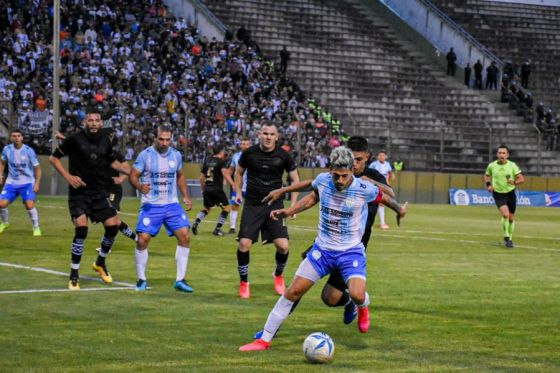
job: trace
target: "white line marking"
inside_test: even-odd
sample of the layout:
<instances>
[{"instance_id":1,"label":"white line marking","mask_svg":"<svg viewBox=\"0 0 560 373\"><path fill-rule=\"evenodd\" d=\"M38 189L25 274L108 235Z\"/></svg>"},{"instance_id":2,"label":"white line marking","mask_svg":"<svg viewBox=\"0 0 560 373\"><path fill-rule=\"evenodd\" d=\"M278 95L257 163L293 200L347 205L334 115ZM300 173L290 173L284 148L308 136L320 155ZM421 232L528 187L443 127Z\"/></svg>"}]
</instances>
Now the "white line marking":
<instances>
[{"instance_id":1,"label":"white line marking","mask_svg":"<svg viewBox=\"0 0 560 373\"><path fill-rule=\"evenodd\" d=\"M68 277L68 273L56 271L44 268L38 267L34 267L16 264L10 263L0 262L0 266L3 266L13 268L24 269L39 272ZM132 288L136 286L134 284L124 282L114 281L113 284ZM80 276L80 279L84 279L98 282L102 282L102 280L98 278L87 276Z\"/></svg>"},{"instance_id":2,"label":"white line marking","mask_svg":"<svg viewBox=\"0 0 560 373\"><path fill-rule=\"evenodd\" d=\"M18 294L37 293L41 293L64 292L77 292L77 293L85 291L107 291L130 290L134 290L134 288L126 286L128 287L113 287L93 288L89 288L77 290L63 289L40 289L18 290L10 290L0 291L0 294Z\"/></svg>"}]
</instances>

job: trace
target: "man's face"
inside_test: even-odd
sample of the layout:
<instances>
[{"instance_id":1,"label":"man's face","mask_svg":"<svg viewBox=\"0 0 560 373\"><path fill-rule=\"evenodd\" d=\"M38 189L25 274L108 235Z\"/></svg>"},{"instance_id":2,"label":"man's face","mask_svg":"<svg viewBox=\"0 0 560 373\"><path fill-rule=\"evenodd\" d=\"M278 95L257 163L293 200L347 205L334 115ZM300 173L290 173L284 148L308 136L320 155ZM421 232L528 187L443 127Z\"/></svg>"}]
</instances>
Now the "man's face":
<instances>
[{"instance_id":1,"label":"man's face","mask_svg":"<svg viewBox=\"0 0 560 373\"><path fill-rule=\"evenodd\" d=\"M242 152L249 148L251 145L250 141L248 140L242 140L239 146Z\"/></svg>"},{"instance_id":2,"label":"man's face","mask_svg":"<svg viewBox=\"0 0 560 373\"><path fill-rule=\"evenodd\" d=\"M508 159L509 155L509 153L507 149L505 148L499 148L497 152L497 157L499 161L505 161Z\"/></svg>"},{"instance_id":3,"label":"man's face","mask_svg":"<svg viewBox=\"0 0 560 373\"><path fill-rule=\"evenodd\" d=\"M274 149L278 138L278 132L276 127L272 126L264 125L261 130L259 136L261 147L266 151L270 151Z\"/></svg>"},{"instance_id":4,"label":"man's face","mask_svg":"<svg viewBox=\"0 0 560 373\"><path fill-rule=\"evenodd\" d=\"M158 152L163 153L167 152L171 144L171 133L169 132L162 132L158 131L155 146L158 151Z\"/></svg>"},{"instance_id":5,"label":"man's face","mask_svg":"<svg viewBox=\"0 0 560 373\"><path fill-rule=\"evenodd\" d=\"M353 179L353 173L351 170L341 169L331 169L330 172L333 178L333 180L335 187L338 191L341 191L348 187L351 183Z\"/></svg>"},{"instance_id":6,"label":"man's face","mask_svg":"<svg viewBox=\"0 0 560 373\"><path fill-rule=\"evenodd\" d=\"M361 151L354 151L353 154L354 158L353 169L354 174L357 175L362 174L365 169L367 162L369 159L369 152Z\"/></svg>"},{"instance_id":7,"label":"man's face","mask_svg":"<svg viewBox=\"0 0 560 373\"><path fill-rule=\"evenodd\" d=\"M19 149L22 146L23 142L23 136L21 133L17 132L13 132L11 135L11 141L14 146Z\"/></svg>"},{"instance_id":8,"label":"man's face","mask_svg":"<svg viewBox=\"0 0 560 373\"><path fill-rule=\"evenodd\" d=\"M384 152L380 152L377 156L377 160L382 163L386 162L385 161L387 156L386 155Z\"/></svg>"},{"instance_id":9,"label":"man's face","mask_svg":"<svg viewBox=\"0 0 560 373\"><path fill-rule=\"evenodd\" d=\"M101 115L98 113L91 113L86 115L85 122L85 127L88 132L92 134L97 134L100 130L102 128L102 124Z\"/></svg>"}]
</instances>

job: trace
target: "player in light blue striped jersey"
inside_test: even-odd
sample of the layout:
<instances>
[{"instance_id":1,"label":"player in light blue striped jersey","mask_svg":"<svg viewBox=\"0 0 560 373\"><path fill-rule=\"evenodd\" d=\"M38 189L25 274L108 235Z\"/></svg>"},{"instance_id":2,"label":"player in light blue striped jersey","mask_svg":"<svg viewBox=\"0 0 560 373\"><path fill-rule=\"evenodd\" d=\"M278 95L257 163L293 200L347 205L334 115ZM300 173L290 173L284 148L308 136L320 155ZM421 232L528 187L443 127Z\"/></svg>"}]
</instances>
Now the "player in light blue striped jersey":
<instances>
[{"instance_id":1,"label":"player in light blue striped jersey","mask_svg":"<svg viewBox=\"0 0 560 373\"><path fill-rule=\"evenodd\" d=\"M4 168L8 165L8 173L3 190L0 195L0 208L3 222L0 226L0 233L4 231L9 225L7 210L7 206L13 202L19 196L21 196L33 226L33 236L40 236L42 233L39 224L39 219L37 210L35 207L36 194L39 189L42 172L35 151L30 147L23 143L23 135L21 131L17 129L12 131L10 137L12 144L5 146L2 152L0 164L0 184L4 183Z\"/></svg>"},{"instance_id":2,"label":"player in light blue striped jersey","mask_svg":"<svg viewBox=\"0 0 560 373\"><path fill-rule=\"evenodd\" d=\"M239 351L255 351L268 349L273 337L289 314L292 307L318 280L335 270L339 270L348 287L350 296L358 308L358 327L360 332L366 333L370 327L369 308L370 299L366 289L366 256L362 239L368 215L368 202L382 202L383 195L376 185L353 176L354 159L351 151L345 147L338 147L331 152L330 171L319 175L312 183L313 192L309 194L291 207L272 211L271 218L276 219L289 217L320 203L320 213L317 237L313 246L298 268L293 282L277 302L267 319L262 337L249 344L240 347Z\"/></svg>"},{"instance_id":3,"label":"player in light blue striped jersey","mask_svg":"<svg viewBox=\"0 0 560 373\"><path fill-rule=\"evenodd\" d=\"M151 238L157 235L162 225L164 225L169 236L175 236L178 244L176 249L177 275L174 288L183 292L193 292L192 287L185 281L190 250L190 222L178 199L178 187L181 192L183 201L188 211L193 207L188 195L185 177L182 171L183 162L181 154L175 149L171 147L171 129L166 126L158 126L155 144L140 153L133 166L129 182L142 193L142 202L136 229L138 237L135 255L138 279L136 289L143 290L147 289L146 270L148 259L148 245Z\"/></svg>"}]
</instances>

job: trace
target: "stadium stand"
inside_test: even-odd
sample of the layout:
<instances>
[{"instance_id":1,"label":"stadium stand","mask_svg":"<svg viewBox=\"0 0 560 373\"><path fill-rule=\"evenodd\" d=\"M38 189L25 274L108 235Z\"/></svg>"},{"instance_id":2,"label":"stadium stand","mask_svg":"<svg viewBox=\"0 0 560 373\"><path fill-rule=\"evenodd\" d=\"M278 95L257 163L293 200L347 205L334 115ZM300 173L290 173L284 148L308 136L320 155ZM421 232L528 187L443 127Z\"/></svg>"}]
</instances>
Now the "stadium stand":
<instances>
[{"instance_id":1,"label":"stadium stand","mask_svg":"<svg viewBox=\"0 0 560 373\"><path fill-rule=\"evenodd\" d=\"M537 172L534 156L538 138L533 129L507 110L494 106L486 97L443 78L443 74L400 39L387 23L358 0L337 1L291 0L281 2L269 0L205 0L206 5L233 30L246 24L269 58L275 58L285 44L292 53L288 73L305 91L310 92L328 106L342 119L349 131L369 137L374 147L389 147L392 156L398 156L405 161L409 169L460 172L480 172L489 155L489 150L499 142L507 142L515 150L515 158L528 173ZM545 172L560 172L550 163Z\"/></svg>"},{"instance_id":2,"label":"stadium stand","mask_svg":"<svg viewBox=\"0 0 560 373\"><path fill-rule=\"evenodd\" d=\"M299 123L303 121L302 141L304 145L301 163L310 166L323 165L330 148L340 142L341 130L333 131L329 122L321 119L322 111L310 110L297 85L277 73L258 51L258 46L250 40L243 43L236 40L220 41L199 35L198 30L172 15L162 1L143 0L134 2L78 1L61 1L61 130L68 135L79 127L86 106L92 103L104 105L107 119L116 129L117 137L123 139L126 158L131 159L153 141L154 127L163 122L171 123L175 131L176 145L181 150L188 141L187 161L200 162L215 142L224 142L233 150L244 134L253 138L260 122L266 120L278 123L284 148L295 153ZM49 47L52 25L50 4L46 0L22 3L14 0L3 0L6 11L2 13L0 35L2 60L0 64L0 96L14 104L19 124L29 135L31 145L44 155L50 151L48 126L49 112L47 99L52 91L52 65ZM5 120L8 108L2 107ZM189 129L186 135L185 122Z\"/></svg>"}]
</instances>

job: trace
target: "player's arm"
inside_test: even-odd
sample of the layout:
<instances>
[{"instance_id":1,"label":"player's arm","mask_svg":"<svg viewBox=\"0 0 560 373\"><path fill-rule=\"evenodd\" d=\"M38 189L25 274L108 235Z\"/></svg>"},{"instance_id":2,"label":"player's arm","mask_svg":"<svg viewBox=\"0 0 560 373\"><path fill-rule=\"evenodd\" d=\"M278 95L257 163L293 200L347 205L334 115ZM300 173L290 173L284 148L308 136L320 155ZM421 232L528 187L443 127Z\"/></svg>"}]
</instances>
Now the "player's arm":
<instances>
[{"instance_id":1,"label":"player's arm","mask_svg":"<svg viewBox=\"0 0 560 373\"><path fill-rule=\"evenodd\" d=\"M299 183L300 179L299 178L299 174L297 170L297 169L294 170L289 172L289 176L291 181L291 183ZM291 193L291 206L294 206L297 202L297 198L299 194L299 192L295 191Z\"/></svg>"},{"instance_id":2,"label":"player's arm","mask_svg":"<svg viewBox=\"0 0 560 373\"><path fill-rule=\"evenodd\" d=\"M235 199L235 203L237 204L241 204L242 202L242 183L243 175L245 171L245 169L238 164L236 168L234 182L236 195Z\"/></svg>"},{"instance_id":3,"label":"player's arm","mask_svg":"<svg viewBox=\"0 0 560 373\"><path fill-rule=\"evenodd\" d=\"M295 183L290 184L292 185L287 186L271 191L262 201L263 203L268 202L269 206L275 201L283 197L286 193L293 192L309 191L312 190L311 184L313 180L309 179Z\"/></svg>"},{"instance_id":4,"label":"player's arm","mask_svg":"<svg viewBox=\"0 0 560 373\"><path fill-rule=\"evenodd\" d=\"M60 160L59 156L51 155L48 160L55 169L73 188L77 189L77 188L86 186L85 182L78 176L71 175L66 169Z\"/></svg>"},{"instance_id":5,"label":"player's arm","mask_svg":"<svg viewBox=\"0 0 560 373\"><path fill-rule=\"evenodd\" d=\"M484 176L484 181L487 188L488 192L492 193L494 190L491 180L492 180L491 177L487 172Z\"/></svg>"},{"instance_id":6,"label":"player's arm","mask_svg":"<svg viewBox=\"0 0 560 373\"><path fill-rule=\"evenodd\" d=\"M312 207L320 201L316 192L313 192L308 194L293 205L288 208L281 209L272 211L270 216L273 220L277 220L281 218L290 217L298 213L306 210Z\"/></svg>"},{"instance_id":7,"label":"player's arm","mask_svg":"<svg viewBox=\"0 0 560 373\"><path fill-rule=\"evenodd\" d=\"M140 181L141 172L137 169L133 167L132 167L129 178L129 181L132 186L143 194L147 194L150 192L151 188L149 184L141 184Z\"/></svg>"},{"instance_id":8,"label":"player's arm","mask_svg":"<svg viewBox=\"0 0 560 373\"><path fill-rule=\"evenodd\" d=\"M204 192L204 189L206 180L206 176L205 174L201 172L199 176L199 180L201 191Z\"/></svg>"},{"instance_id":9,"label":"player's arm","mask_svg":"<svg viewBox=\"0 0 560 373\"><path fill-rule=\"evenodd\" d=\"M38 192L39 191L42 174L42 170L40 165L38 164L33 168L34 170L35 182L33 187L33 191L36 192Z\"/></svg>"},{"instance_id":10,"label":"player's arm","mask_svg":"<svg viewBox=\"0 0 560 373\"><path fill-rule=\"evenodd\" d=\"M5 182L4 177L4 171L6 163L7 162L3 159L0 159L0 185L1 185Z\"/></svg>"},{"instance_id":11,"label":"player's arm","mask_svg":"<svg viewBox=\"0 0 560 373\"><path fill-rule=\"evenodd\" d=\"M222 174L224 178L231 186L233 188L235 187L233 179L229 170L229 168L225 168L225 167L221 169Z\"/></svg>"},{"instance_id":12,"label":"player's arm","mask_svg":"<svg viewBox=\"0 0 560 373\"><path fill-rule=\"evenodd\" d=\"M120 160L116 160L111 163L111 167L122 174L126 175L130 175L132 169L129 163L125 161L123 162L118 161Z\"/></svg>"},{"instance_id":13,"label":"player's arm","mask_svg":"<svg viewBox=\"0 0 560 373\"><path fill-rule=\"evenodd\" d=\"M516 186L521 184L524 183L525 180L523 175L522 173L518 173L515 177L514 179L511 183ZM509 184L511 180L508 180L508 182Z\"/></svg>"},{"instance_id":14,"label":"player's arm","mask_svg":"<svg viewBox=\"0 0 560 373\"><path fill-rule=\"evenodd\" d=\"M382 199L382 203L387 207L388 207L397 213L397 225L401 226L400 225L400 220L406 215L408 207L408 201L401 205L394 198L386 194L383 194Z\"/></svg>"},{"instance_id":15,"label":"player's arm","mask_svg":"<svg viewBox=\"0 0 560 373\"><path fill-rule=\"evenodd\" d=\"M181 169L177 169L177 181L178 187L183 197L183 201L186 207L186 210L189 211L192 209L192 202L189 197L187 185L185 176Z\"/></svg>"},{"instance_id":16,"label":"player's arm","mask_svg":"<svg viewBox=\"0 0 560 373\"><path fill-rule=\"evenodd\" d=\"M383 195L389 195L389 196L394 198L395 196L394 190L390 186L370 178L366 176L361 176L360 178L362 179L370 182L377 186L383 193Z\"/></svg>"}]
</instances>

